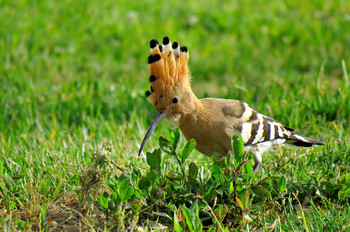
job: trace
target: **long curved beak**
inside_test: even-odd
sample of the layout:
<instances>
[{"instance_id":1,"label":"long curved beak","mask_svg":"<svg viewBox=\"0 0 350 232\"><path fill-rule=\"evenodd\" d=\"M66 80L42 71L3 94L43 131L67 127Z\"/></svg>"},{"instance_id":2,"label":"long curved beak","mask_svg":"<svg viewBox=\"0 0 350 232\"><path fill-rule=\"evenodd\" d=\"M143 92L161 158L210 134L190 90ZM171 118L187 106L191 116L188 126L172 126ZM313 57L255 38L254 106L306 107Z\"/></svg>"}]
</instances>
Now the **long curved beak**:
<instances>
[{"instance_id":1,"label":"long curved beak","mask_svg":"<svg viewBox=\"0 0 350 232\"><path fill-rule=\"evenodd\" d=\"M165 112L162 112L158 111L156 115L147 132L143 140L138 153L138 157L141 154L146 143L155 129L158 125L167 115L169 111Z\"/></svg>"}]
</instances>

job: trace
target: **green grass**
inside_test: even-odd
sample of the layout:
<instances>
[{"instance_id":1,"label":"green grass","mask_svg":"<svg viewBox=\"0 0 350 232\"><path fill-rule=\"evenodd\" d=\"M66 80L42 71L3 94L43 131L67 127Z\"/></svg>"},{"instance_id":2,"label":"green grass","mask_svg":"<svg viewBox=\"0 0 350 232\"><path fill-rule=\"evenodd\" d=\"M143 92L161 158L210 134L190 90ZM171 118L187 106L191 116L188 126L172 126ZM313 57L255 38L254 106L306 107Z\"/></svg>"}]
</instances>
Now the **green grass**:
<instances>
[{"instance_id":1,"label":"green grass","mask_svg":"<svg viewBox=\"0 0 350 232\"><path fill-rule=\"evenodd\" d=\"M198 217L203 220L203 229L234 230L318 231L327 230L348 231L350 222L349 126L350 114L350 32L350 3L344 0L328 1L233 1L229 2L211 1L69 1L0 1L0 229L13 231L94 229L99 230L134 230L140 226L148 230L166 228L179 230L199 226ZM245 211L232 201L219 201L207 198L198 190L207 186L199 181L197 191L188 186L180 191L178 185L185 184L188 167L192 161L203 173L203 178L208 180L217 174L222 180L226 178L209 158L196 151L192 152L183 164L179 165L174 157L162 151L162 180L182 194L182 202L177 201L151 176L153 171L144 157L136 157L139 145L155 113L154 107L147 102L143 93L149 88L148 77L149 73L146 61L149 51L149 39L160 39L165 35L189 47L193 90L200 97L210 96L243 100L262 113L270 116L304 135L326 141L326 146L310 148L281 147L264 155L262 168L255 178L244 180L245 168L236 181L246 181L240 196L245 201ZM149 153L159 148L158 139L161 135L170 141L173 127L164 121L157 129L145 148ZM109 141L114 145L105 161L100 159L98 146ZM146 178L159 194L139 189L140 180ZM252 191L258 184L272 195L266 198ZM180 175L180 180L167 180L166 175ZM223 199L226 189L216 192L217 199ZM181 137L177 154L185 145L185 140ZM284 177L286 189L277 185ZM71 216L75 224L63 224ZM213 215L220 216L226 215L219 223ZM103 207L109 204L117 204L107 210ZM251 221L244 219L244 213L249 214ZM125 177L131 177L130 182L124 182ZM125 190L120 198L119 188ZM113 185L118 191L113 196ZM100 175L98 181L92 177ZM243 198L245 191L249 197Z\"/></svg>"}]
</instances>

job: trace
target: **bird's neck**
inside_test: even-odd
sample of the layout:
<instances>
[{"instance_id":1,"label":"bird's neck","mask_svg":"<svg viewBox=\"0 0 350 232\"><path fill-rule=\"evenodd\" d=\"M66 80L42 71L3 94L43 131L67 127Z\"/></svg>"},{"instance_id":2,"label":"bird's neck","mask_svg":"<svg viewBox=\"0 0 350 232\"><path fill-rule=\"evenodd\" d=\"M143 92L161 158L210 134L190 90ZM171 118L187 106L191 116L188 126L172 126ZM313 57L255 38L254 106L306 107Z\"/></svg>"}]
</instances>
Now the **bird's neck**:
<instances>
[{"instance_id":1,"label":"bird's neck","mask_svg":"<svg viewBox=\"0 0 350 232\"><path fill-rule=\"evenodd\" d=\"M185 93L186 99L183 104L182 106L181 113L181 118L179 122L179 126L183 124L188 124L188 123L197 121L201 114L200 112L204 111L203 110L203 106L202 104L190 88L188 88Z\"/></svg>"}]
</instances>

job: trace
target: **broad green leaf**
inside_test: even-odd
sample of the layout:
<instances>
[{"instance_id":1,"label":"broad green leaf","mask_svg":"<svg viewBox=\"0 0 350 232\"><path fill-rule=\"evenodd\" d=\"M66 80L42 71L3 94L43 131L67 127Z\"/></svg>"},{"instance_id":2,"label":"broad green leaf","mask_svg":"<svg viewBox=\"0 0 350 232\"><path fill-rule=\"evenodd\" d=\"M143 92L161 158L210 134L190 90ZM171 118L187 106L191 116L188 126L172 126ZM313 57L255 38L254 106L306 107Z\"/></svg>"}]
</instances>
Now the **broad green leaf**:
<instances>
[{"instance_id":1,"label":"broad green leaf","mask_svg":"<svg viewBox=\"0 0 350 232\"><path fill-rule=\"evenodd\" d=\"M223 170L220 166L213 164L210 168L210 172L211 172L213 176L219 176L223 174Z\"/></svg>"},{"instance_id":2,"label":"broad green leaf","mask_svg":"<svg viewBox=\"0 0 350 232\"><path fill-rule=\"evenodd\" d=\"M101 206L105 209L109 208L108 207L108 201L103 195L99 198L99 202Z\"/></svg>"},{"instance_id":3,"label":"broad green leaf","mask_svg":"<svg viewBox=\"0 0 350 232\"><path fill-rule=\"evenodd\" d=\"M134 190L131 186L127 186L121 189L119 189L120 195L119 195L121 200L124 202L127 202L132 196L134 192Z\"/></svg>"},{"instance_id":4,"label":"broad green leaf","mask_svg":"<svg viewBox=\"0 0 350 232\"><path fill-rule=\"evenodd\" d=\"M173 141L172 140L173 151L175 151L178 145L178 144L180 137L180 132L179 128L175 128L177 129L174 129L172 133Z\"/></svg>"},{"instance_id":5,"label":"broad green leaf","mask_svg":"<svg viewBox=\"0 0 350 232\"><path fill-rule=\"evenodd\" d=\"M16 207L16 203L12 201L9 205L9 209L12 210ZM46 210L46 209L45 208L45 210Z\"/></svg>"},{"instance_id":6,"label":"broad green leaf","mask_svg":"<svg viewBox=\"0 0 350 232\"><path fill-rule=\"evenodd\" d=\"M117 186L115 185L110 184L109 187L112 193L112 195L117 196L119 195L118 192Z\"/></svg>"},{"instance_id":7,"label":"broad green leaf","mask_svg":"<svg viewBox=\"0 0 350 232\"><path fill-rule=\"evenodd\" d=\"M152 170L154 171L150 171L149 174L148 172L146 176L150 183L150 185L153 185L156 181L158 177L158 173L157 175L156 171Z\"/></svg>"},{"instance_id":8,"label":"broad green leaf","mask_svg":"<svg viewBox=\"0 0 350 232\"><path fill-rule=\"evenodd\" d=\"M253 169L250 163L248 162L247 162L243 165L242 169L245 175L245 177L244 177L246 181L253 180L253 181L255 180L255 176L253 172Z\"/></svg>"},{"instance_id":9,"label":"broad green leaf","mask_svg":"<svg viewBox=\"0 0 350 232\"><path fill-rule=\"evenodd\" d=\"M243 203L244 209L247 209L249 205L249 191L247 191L249 190L245 191L243 199Z\"/></svg>"},{"instance_id":10,"label":"broad green leaf","mask_svg":"<svg viewBox=\"0 0 350 232\"><path fill-rule=\"evenodd\" d=\"M122 179L121 183L118 183L119 197L122 201L126 202L133 194L134 190L130 185L130 179L128 178L122 178Z\"/></svg>"},{"instance_id":11,"label":"broad green leaf","mask_svg":"<svg viewBox=\"0 0 350 232\"><path fill-rule=\"evenodd\" d=\"M188 141L185 146L182 152L181 160L183 164L187 158L194 148L195 148L196 144L195 140L193 139L192 139Z\"/></svg>"},{"instance_id":12,"label":"broad green leaf","mask_svg":"<svg viewBox=\"0 0 350 232\"><path fill-rule=\"evenodd\" d=\"M282 192L286 190L286 180L282 175L279 180L278 187L280 192L281 191Z\"/></svg>"},{"instance_id":13,"label":"broad green leaf","mask_svg":"<svg viewBox=\"0 0 350 232\"><path fill-rule=\"evenodd\" d=\"M191 210L186 207L187 206L182 206L183 213L185 217L188 227L191 232L198 232L202 231L203 227L202 223L199 217L194 210Z\"/></svg>"},{"instance_id":14,"label":"broad green leaf","mask_svg":"<svg viewBox=\"0 0 350 232\"><path fill-rule=\"evenodd\" d=\"M22 202L23 201L27 198L23 195L22 195L18 197L18 200Z\"/></svg>"},{"instance_id":15,"label":"broad green leaf","mask_svg":"<svg viewBox=\"0 0 350 232\"><path fill-rule=\"evenodd\" d=\"M129 173L124 173L118 177L116 176L115 178L117 182L117 188L119 189L123 186L125 186L129 184L130 183L130 179L131 177Z\"/></svg>"},{"instance_id":16,"label":"broad green leaf","mask_svg":"<svg viewBox=\"0 0 350 232\"><path fill-rule=\"evenodd\" d=\"M266 189L260 185L254 185L256 186L252 186L251 189L253 192L261 198L266 199L271 197L271 193Z\"/></svg>"},{"instance_id":17,"label":"broad green leaf","mask_svg":"<svg viewBox=\"0 0 350 232\"><path fill-rule=\"evenodd\" d=\"M160 169L161 159L161 151L158 149L157 149L152 152L153 153L147 152L146 155L146 159L149 166L154 169Z\"/></svg>"},{"instance_id":18,"label":"broad green leaf","mask_svg":"<svg viewBox=\"0 0 350 232\"><path fill-rule=\"evenodd\" d=\"M198 169L197 165L193 162L191 162L188 168L188 179L189 183L193 183L196 179L198 173Z\"/></svg>"},{"instance_id":19,"label":"broad green leaf","mask_svg":"<svg viewBox=\"0 0 350 232\"><path fill-rule=\"evenodd\" d=\"M231 194L235 193L234 192L234 186L232 180L230 183L229 189Z\"/></svg>"},{"instance_id":20,"label":"broad green leaf","mask_svg":"<svg viewBox=\"0 0 350 232\"><path fill-rule=\"evenodd\" d=\"M165 138L161 136L159 138L159 143L160 147L164 152L169 154L172 155L173 155L174 151L173 153L173 148L171 143Z\"/></svg>"},{"instance_id":21,"label":"broad green leaf","mask_svg":"<svg viewBox=\"0 0 350 232\"><path fill-rule=\"evenodd\" d=\"M239 181L237 181L236 185L237 183L236 190L239 192L243 191L244 187L244 184Z\"/></svg>"},{"instance_id":22,"label":"broad green leaf","mask_svg":"<svg viewBox=\"0 0 350 232\"><path fill-rule=\"evenodd\" d=\"M238 134L232 137L232 146L234 157L238 162L239 163L241 163L243 159L244 151L244 144L240 134L238 132Z\"/></svg>"},{"instance_id":23,"label":"broad green leaf","mask_svg":"<svg viewBox=\"0 0 350 232\"><path fill-rule=\"evenodd\" d=\"M130 180L128 177L127 179L123 179L119 184L118 182L118 189L122 189L129 185L130 185Z\"/></svg>"},{"instance_id":24,"label":"broad green leaf","mask_svg":"<svg viewBox=\"0 0 350 232\"><path fill-rule=\"evenodd\" d=\"M134 196L138 198L140 201L144 196L144 195L138 191L134 191ZM145 193L148 194L148 193L149 192Z\"/></svg>"},{"instance_id":25,"label":"broad green leaf","mask_svg":"<svg viewBox=\"0 0 350 232\"><path fill-rule=\"evenodd\" d=\"M147 190L150 186L150 181L144 176L142 176L139 181L138 186L140 190Z\"/></svg>"}]
</instances>

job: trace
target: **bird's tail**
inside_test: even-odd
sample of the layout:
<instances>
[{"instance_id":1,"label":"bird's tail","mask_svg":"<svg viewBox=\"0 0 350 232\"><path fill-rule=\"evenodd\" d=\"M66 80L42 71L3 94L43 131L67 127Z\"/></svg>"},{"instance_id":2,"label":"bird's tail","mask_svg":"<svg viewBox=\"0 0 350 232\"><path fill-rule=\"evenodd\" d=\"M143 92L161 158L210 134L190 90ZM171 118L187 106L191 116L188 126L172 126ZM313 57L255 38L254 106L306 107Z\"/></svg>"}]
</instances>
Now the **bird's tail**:
<instances>
[{"instance_id":1,"label":"bird's tail","mask_svg":"<svg viewBox=\"0 0 350 232\"><path fill-rule=\"evenodd\" d=\"M286 143L291 144L297 146L307 147L311 147L313 145L324 145L326 144L318 140L311 138L306 137L296 134L291 134L293 135L289 136L286 142Z\"/></svg>"}]
</instances>

